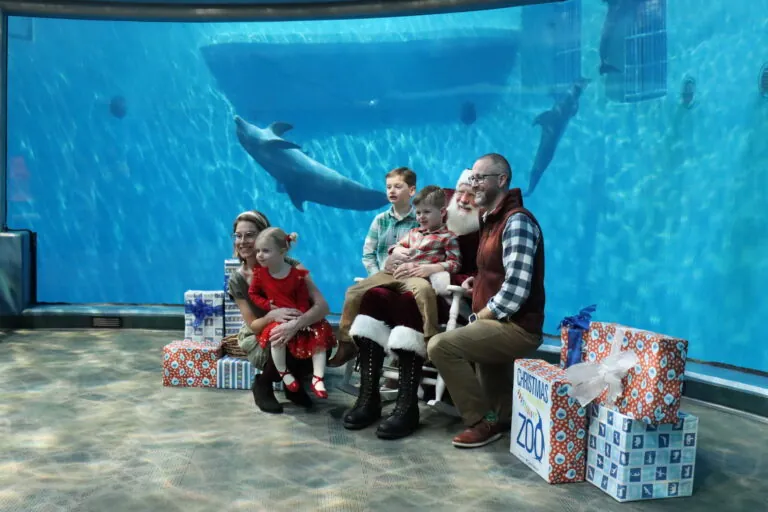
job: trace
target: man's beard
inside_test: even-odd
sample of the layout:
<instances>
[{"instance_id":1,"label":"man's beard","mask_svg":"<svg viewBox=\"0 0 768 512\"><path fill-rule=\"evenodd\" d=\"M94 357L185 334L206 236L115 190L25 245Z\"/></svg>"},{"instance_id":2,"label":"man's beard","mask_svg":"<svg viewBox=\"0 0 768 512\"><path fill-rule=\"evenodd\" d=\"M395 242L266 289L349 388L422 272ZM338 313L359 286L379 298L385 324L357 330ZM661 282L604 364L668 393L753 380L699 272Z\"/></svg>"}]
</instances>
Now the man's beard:
<instances>
[{"instance_id":1,"label":"man's beard","mask_svg":"<svg viewBox=\"0 0 768 512\"><path fill-rule=\"evenodd\" d=\"M489 205L493 205L502 192L499 190L486 190L479 196L482 198L479 202L476 195L477 206L482 209L489 210ZM484 204L479 204L481 202Z\"/></svg>"},{"instance_id":2,"label":"man's beard","mask_svg":"<svg viewBox=\"0 0 768 512\"><path fill-rule=\"evenodd\" d=\"M469 211L459 208L457 201L452 199L447 208L447 218L446 227L455 234L460 236L478 231L480 226L479 219L478 210L473 208Z\"/></svg>"}]
</instances>

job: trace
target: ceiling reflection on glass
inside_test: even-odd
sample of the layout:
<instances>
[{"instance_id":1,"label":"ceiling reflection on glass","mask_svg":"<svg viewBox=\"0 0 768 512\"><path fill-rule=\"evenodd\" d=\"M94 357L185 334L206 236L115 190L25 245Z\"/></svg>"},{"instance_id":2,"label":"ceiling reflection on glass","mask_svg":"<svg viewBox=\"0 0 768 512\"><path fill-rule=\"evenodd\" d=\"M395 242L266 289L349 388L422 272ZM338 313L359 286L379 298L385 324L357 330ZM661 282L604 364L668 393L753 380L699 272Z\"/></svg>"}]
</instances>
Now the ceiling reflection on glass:
<instances>
[{"instance_id":1,"label":"ceiling reflection on glass","mask_svg":"<svg viewBox=\"0 0 768 512\"><path fill-rule=\"evenodd\" d=\"M217 4L222 6L236 4L240 5L289 4L327 4L350 3L364 3L368 4L373 3L369 0L79 0L75 3L96 4L155 4L159 5L178 4L190 5L195 4L215 5ZM36 3L61 3L61 0L49 0L26 0L27 2ZM382 0L384 4L388 0Z\"/></svg>"},{"instance_id":2,"label":"ceiling reflection on glass","mask_svg":"<svg viewBox=\"0 0 768 512\"><path fill-rule=\"evenodd\" d=\"M559 3L565 0L74 0L0 0L0 7L7 15L18 16L90 19L184 21L212 21L259 20L282 21L305 19L334 19L407 16L496 9L546 3Z\"/></svg>"}]
</instances>

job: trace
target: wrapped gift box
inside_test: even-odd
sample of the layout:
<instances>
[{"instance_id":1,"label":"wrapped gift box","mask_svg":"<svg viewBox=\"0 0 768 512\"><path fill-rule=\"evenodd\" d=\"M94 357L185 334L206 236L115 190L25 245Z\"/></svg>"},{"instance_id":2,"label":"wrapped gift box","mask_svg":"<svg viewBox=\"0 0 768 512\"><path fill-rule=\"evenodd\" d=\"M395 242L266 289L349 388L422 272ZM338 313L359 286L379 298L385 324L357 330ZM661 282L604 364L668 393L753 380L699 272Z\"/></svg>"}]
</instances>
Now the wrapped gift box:
<instances>
[{"instance_id":1,"label":"wrapped gift box","mask_svg":"<svg viewBox=\"0 0 768 512\"><path fill-rule=\"evenodd\" d=\"M254 377L259 373L259 370L252 366L248 360L237 358L228 355L218 360L217 365L218 367L216 387L224 389L251 389Z\"/></svg>"},{"instance_id":2,"label":"wrapped gift box","mask_svg":"<svg viewBox=\"0 0 768 512\"><path fill-rule=\"evenodd\" d=\"M240 266L240 261L237 259L226 259L224 262L224 289L225 293L224 304L224 336L229 336L234 334L238 334L242 325L244 320L236 303L232 300L227 292L229 280L232 273L236 272Z\"/></svg>"},{"instance_id":3,"label":"wrapped gift box","mask_svg":"<svg viewBox=\"0 0 768 512\"><path fill-rule=\"evenodd\" d=\"M229 285L229 280L232 274L237 272L241 262L237 259L224 259L224 286L223 291L227 294L225 298L225 303L226 301L234 303L230 298L227 293Z\"/></svg>"},{"instance_id":4,"label":"wrapped gift box","mask_svg":"<svg viewBox=\"0 0 768 512\"><path fill-rule=\"evenodd\" d=\"M511 443L510 451L549 483L582 482L585 477L587 422L586 410L568 395L569 387L564 375L564 370L542 360L519 359L514 363L515 381L513 400Z\"/></svg>"},{"instance_id":5,"label":"wrapped gift box","mask_svg":"<svg viewBox=\"0 0 768 512\"><path fill-rule=\"evenodd\" d=\"M224 292L227 293L229 285L229 280L232 274L238 271L241 262L237 259L224 259ZM227 295L224 300L229 302L234 303L231 298Z\"/></svg>"},{"instance_id":6,"label":"wrapped gift box","mask_svg":"<svg viewBox=\"0 0 768 512\"><path fill-rule=\"evenodd\" d=\"M587 456L587 480L620 502L686 496L692 496L697 440L698 418L689 414L677 412L677 423L652 426L599 405L588 406L590 420Z\"/></svg>"},{"instance_id":7,"label":"wrapped gift box","mask_svg":"<svg viewBox=\"0 0 768 512\"><path fill-rule=\"evenodd\" d=\"M217 361L217 380L216 387L223 389L246 389L250 390L255 376L262 372L251 365L252 364L247 360L226 355ZM277 382L273 383L273 390L283 390L282 382Z\"/></svg>"},{"instance_id":8,"label":"wrapped gift box","mask_svg":"<svg viewBox=\"0 0 768 512\"><path fill-rule=\"evenodd\" d=\"M237 304L231 301L225 301L225 306L224 329L225 336L229 336L234 334L238 334L243 324L243 318L237 305Z\"/></svg>"},{"instance_id":9,"label":"wrapped gift box","mask_svg":"<svg viewBox=\"0 0 768 512\"><path fill-rule=\"evenodd\" d=\"M215 387L217 382L217 363L223 355L221 345L217 343L199 342L187 340L174 341L163 348L163 385L179 387Z\"/></svg>"},{"instance_id":10,"label":"wrapped gift box","mask_svg":"<svg viewBox=\"0 0 768 512\"><path fill-rule=\"evenodd\" d=\"M216 343L221 342L224 335L224 293L220 291L199 291L191 290L184 293L185 321L185 338L194 341Z\"/></svg>"},{"instance_id":11,"label":"wrapped gift box","mask_svg":"<svg viewBox=\"0 0 768 512\"><path fill-rule=\"evenodd\" d=\"M582 361L591 364L599 364L611 355L619 352L632 351L637 355L637 362L622 379L622 390L613 404L607 404L607 390L597 398L596 403L613 407L619 412L633 419L639 419L648 424L676 423L682 392L688 345L687 340L679 339L664 335L611 323L591 322L588 330L584 331L581 340ZM565 368L569 350L573 353L573 347L568 347L568 330L564 326L561 331L562 344L560 366Z\"/></svg>"},{"instance_id":12,"label":"wrapped gift box","mask_svg":"<svg viewBox=\"0 0 768 512\"><path fill-rule=\"evenodd\" d=\"M241 264L239 259L235 258L229 258L224 260L224 264L225 272L228 275L237 270Z\"/></svg>"}]
</instances>

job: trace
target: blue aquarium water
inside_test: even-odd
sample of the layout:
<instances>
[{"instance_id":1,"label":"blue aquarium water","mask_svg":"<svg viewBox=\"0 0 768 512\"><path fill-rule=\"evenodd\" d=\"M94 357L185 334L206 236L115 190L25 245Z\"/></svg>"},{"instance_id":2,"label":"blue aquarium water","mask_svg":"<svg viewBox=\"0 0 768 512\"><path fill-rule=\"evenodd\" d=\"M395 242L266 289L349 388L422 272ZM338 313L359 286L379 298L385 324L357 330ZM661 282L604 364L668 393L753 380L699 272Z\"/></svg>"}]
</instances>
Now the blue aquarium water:
<instances>
[{"instance_id":1,"label":"blue aquarium water","mask_svg":"<svg viewBox=\"0 0 768 512\"><path fill-rule=\"evenodd\" d=\"M514 168L514 185L532 191L525 204L538 216L546 237L547 332L554 332L560 319L596 302L597 317L690 339L690 357L768 371L768 353L760 337L768 305L761 294L768 286L768 99L761 93L759 72L768 58L767 1L627 0L609 6L601 0L571 0L560 4L427 17L290 23L186 24L10 19L8 91L9 225L39 233L38 298L41 302L90 303L181 303L185 289L220 289L224 259L231 256L232 219L243 210L258 208L275 224L301 235L294 253L310 270L334 311L340 311L345 288L363 273L360 251L369 223L379 210L385 172L403 164L418 171L418 184L453 186L460 171L486 152L505 153ZM335 170L372 195L353 210L298 200L247 154L236 137L235 114L262 128L278 120L294 126L283 138L300 146L311 160ZM543 127L557 142L551 163L539 146Z\"/></svg>"}]
</instances>

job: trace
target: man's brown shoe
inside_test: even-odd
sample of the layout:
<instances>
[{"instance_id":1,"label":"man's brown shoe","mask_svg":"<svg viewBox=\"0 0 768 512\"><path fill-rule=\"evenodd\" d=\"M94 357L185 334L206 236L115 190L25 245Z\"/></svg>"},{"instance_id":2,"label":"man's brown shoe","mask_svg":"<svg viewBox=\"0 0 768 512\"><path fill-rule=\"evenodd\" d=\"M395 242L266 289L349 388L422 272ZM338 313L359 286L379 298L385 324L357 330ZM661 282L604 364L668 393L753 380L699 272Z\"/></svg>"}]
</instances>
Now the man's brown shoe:
<instances>
[{"instance_id":1,"label":"man's brown shoe","mask_svg":"<svg viewBox=\"0 0 768 512\"><path fill-rule=\"evenodd\" d=\"M329 367L338 367L342 366L352 359L357 355L358 351L357 345L353 342L339 342L337 350L332 358L328 360L327 365Z\"/></svg>"},{"instance_id":2,"label":"man's brown shoe","mask_svg":"<svg viewBox=\"0 0 768 512\"><path fill-rule=\"evenodd\" d=\"M502 429L499 422L490 423L484 419L473 426L468 428L453 439L453 445L459 448L474 448L481 447L496 441L502 437Z\"/></svg>"}]
</instances>

